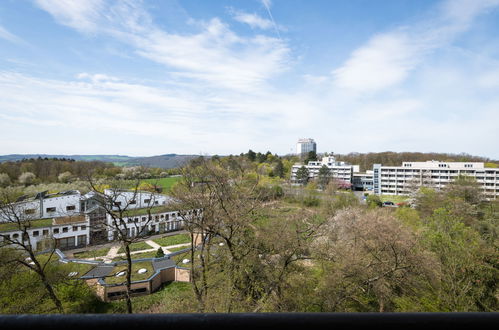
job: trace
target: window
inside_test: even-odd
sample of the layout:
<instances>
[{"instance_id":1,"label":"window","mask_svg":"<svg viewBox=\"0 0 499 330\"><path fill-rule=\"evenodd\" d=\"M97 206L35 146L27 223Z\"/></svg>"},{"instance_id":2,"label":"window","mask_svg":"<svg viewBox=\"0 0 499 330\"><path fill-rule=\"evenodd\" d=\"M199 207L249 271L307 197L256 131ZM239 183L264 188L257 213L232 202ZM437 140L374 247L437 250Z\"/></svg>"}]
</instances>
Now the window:
<instances>
[{"instance_id":1,"label":"window","mask_svg":"<svg viewBox=\"0 0 499 330\"><path fill-rule=\"evenodd\" d=\"M49 207L51 208L46 208L46 212L55 212L56 211L56 207Z\"/></svg>"},{"instance_id":2,"label":"window","mask_svg":"<svg viewBox=\"0 0 499 330\"><path fill-rule=\"evenodd\" d=\"M146 217L142 217L141 219L144 223L147 219Z\"/></svg>"},{"instance_id":3,"label":"window","mask_svg":"<svg viewBox=\"0 0 499 330\"><path fill-rule=\"evenodd\" d=\"M121 202L114 202L114 205L117 206L121 206Z\"/></svg>"},{"instance_id":4,"label":"window","mask_svg":"<svg viewBox=\"0 0 499 330\"><path fill-rule=\"evenodd\" d=\"M68 227L63 227L63 233L69 232L68 231Z\"/></svg>"},{"instance_id":5,"label":"window","mask_svg":"<svg viewBox=\"0 0 499 330\"><path fill-rule=\"evenodd\" d=\"M49 230L43 230L43 234L44 236L49 235Z\"/></svg>"},{"instance_id":6,"label":"window","mask_svg":"<svg viewBox=\"0 0 499 330\"><path fill-rule=\"evenodd\" d=\"M19 236L19 234L16 233L11 236L15 239L17 239Z\"/></svg>"},{"instance_id":7,"label":"window","mask_svg":"<svg viewBox=\"0 0 499 330\"><path fill-rule=\"evenodd\" d=\"M81 230L86 230L86 225L82 225L81 228Z\"/></svg>"},{"instance_id":8,"label":"window","mask_svg":"<svg viewBox=\"0 0 499 330\"><path fill-rule=\"evenodd\" d=\"M136 204L136 200L132 200L128 203L131 205L132 205Z\"/></svg>"},{"instance_id":9,"label":"window","mask_svg":"<svg viewBox=\"0 0 499 330\"><path fill-rule=\"evenodd\" d=\"M56 228L53 230L54 234L58 234L59 232L59 228Z\"/></svg>"},{"instance_id":10,"label":"window","mask_svg":"<svg viewBox=\"0 0 499 330\"><path fill-rule=\"evenodd\" d=\"M146 203L146 204L150 203L150 199L144 199L144 203Z\"/></svg>"},{"instance_id":11,"label":"window","mask_svg":"<svg viewBox=\"0 0 499 330\"><path fill-rule=\"evenodd\" d=\"M33 231L32 235L33 233L33 237L35 237L39 236L39 231Z\"/></svg>"},{"instance_id":12,"label":"window","mask_svg":"<svg viewBox=\"0 0 499 330\"><path fill-rule=\"evenodd\" d=\"M26 214L34 214L36 211L36 209L27 209L23 212Z\"/></svg>"},{"instance_id":13,"label":"window","mask_svg":"<svg viewBox=\"0 0 499 330\"><path fill-rule=\"evenodd\" d=\"M68 211L72 211L76 209L75 205L70 205L66 207L67 212Z\"/></svg>"},{"instance_id":14,"label":"window","mask_svg":"<svg viewBox=\"0 0 499 330\"><path fill-rule=\"evenodd\" d=\"M72 229L73 231L77 231L78 229L78 227L77 226L73 226Z\"/></svg>"}]
</instances>

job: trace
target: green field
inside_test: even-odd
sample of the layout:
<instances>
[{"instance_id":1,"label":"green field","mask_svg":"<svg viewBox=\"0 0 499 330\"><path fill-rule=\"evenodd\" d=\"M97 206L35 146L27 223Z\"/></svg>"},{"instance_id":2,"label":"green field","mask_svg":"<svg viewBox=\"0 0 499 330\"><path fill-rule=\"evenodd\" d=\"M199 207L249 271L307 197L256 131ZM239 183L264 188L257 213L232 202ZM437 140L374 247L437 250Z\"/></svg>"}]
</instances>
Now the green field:
<instances>
[{"instance_id":1,"label":"green field","mask_svg":"<svg viewBox=\"0 0 499 330\"><path fill-rule=\"evenodd\" d=\"M178 182L181 178L182 177L169 177L165 178L153 179L147 179L142 181L148 183L158 186L159 186L163 189L162 193L167 193L170 191L174 184Z\"/></svg>"},{"instance_id":2,"label":"green field","mask_svg":"<svg viewBox=\"0 0 499 330\"><path fill-rule=\"evenodd\" d=\"M398 203L407 202L409 198L409 196L395 195L380 195L381 202L390 201L396 204Z\"/></svg>"}]
</instances>

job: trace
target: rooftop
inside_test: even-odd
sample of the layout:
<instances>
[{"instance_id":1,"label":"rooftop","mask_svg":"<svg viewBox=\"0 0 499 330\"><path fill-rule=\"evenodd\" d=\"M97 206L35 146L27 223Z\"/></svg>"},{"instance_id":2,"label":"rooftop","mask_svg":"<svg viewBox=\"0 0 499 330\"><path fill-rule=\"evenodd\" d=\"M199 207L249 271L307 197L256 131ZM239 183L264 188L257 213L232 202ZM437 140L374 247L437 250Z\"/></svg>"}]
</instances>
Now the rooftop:
<instances>
[{"instance_id":1,"label":"rooftop","mask_svg":"<svg viewBox=\"0 0 499 330\"><path fill-rule=\"evenodd\" d=\"M42 219L26 220L23 224L30 228L37 228L48 227L53 225L53 218L45 218L47 219ZM19 228L18 224L14 222L8 222L4 223L0 223L0 232L13 231L18 230Z\"/></svg>"}]
</instances>

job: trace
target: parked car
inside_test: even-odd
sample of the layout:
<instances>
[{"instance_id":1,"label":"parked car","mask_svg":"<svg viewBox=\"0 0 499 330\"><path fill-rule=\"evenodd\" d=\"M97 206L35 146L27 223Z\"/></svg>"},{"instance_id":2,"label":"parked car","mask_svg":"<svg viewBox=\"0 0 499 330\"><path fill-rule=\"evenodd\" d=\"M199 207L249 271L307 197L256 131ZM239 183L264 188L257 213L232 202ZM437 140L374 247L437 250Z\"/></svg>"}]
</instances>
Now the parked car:
<instances>
[{"instance_id":1,"label":"parked car","mask_svg":"<svg viewBox=\"0 0 499 330\"><path fill-rule=\"evenodd\" d=\"M393 202L389 201L386 201L381 204L385 207L396 207L396 206Z\"/></svg>"}]
</instances>

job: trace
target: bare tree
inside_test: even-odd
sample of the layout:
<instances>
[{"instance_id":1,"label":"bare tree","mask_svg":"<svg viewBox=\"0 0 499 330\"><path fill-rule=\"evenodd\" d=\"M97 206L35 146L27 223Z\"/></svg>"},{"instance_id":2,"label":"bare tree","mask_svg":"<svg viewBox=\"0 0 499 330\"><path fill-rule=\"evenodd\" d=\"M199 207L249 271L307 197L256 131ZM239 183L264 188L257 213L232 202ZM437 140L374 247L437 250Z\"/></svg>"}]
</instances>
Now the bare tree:
<instances>
[{"instance_id":1,"label":"bare tree","mask_svg":"<svg viewBox=\"0 0 499 330\"><path fill-rule=\"evenodd\" d=\"M97 197L98 206L102 209L106 216L105 222L101 224L108 233L112 233L113 237L112 239L118 242L124 250L127 264L125 282L126 291L125 295L128 313L133 313L133 309L131 297L132 269L132 262L130 245L150 235L149 225L153 222L152 209L155 205L159 195L151 192L142 192L139 188L141 183L140 176L140 172L136 172L131 180L114 179L109 181L99 183L90 175L86 176L92 191ZM145 193L147 197L145 200L138 201ZM141 206L139 212L137 206Z\"/></svg>"},{"instance_id":2,"label":"bare tree","mask_svg":"<svg viewBox=\"0 0 499 330\"><path fill-rule=\"evenodd\" d=\"M366 210L351 208L339 212L322 227L322 237L315 240L315 249L317 258L323 261L327 271L324 281L324 295L328 311L349 311L352 306L358 311L375 311L376 306L379 312L393 310L393 303L399 295L415 295L418 290L432 282L438 275L438 261L431 255L424 251L416 235L409 229L400 224L387 210L380 209Z\"/></svg>"},{"instance_id":3,"label":"bare tree","mask_svg":"<svg viewBox=\"0 0 499 330\"><path fill-rule=\"evenodd\" d=\"M10 234L0 233L2 240L0 243L0 248L11 247L21 252L20 254L16 253L12 253L8 259L3 261L7 264L12 263L19 264L36 273L40 279L49 297L53 302L57 311L62 314L64 311L61 301L58 297L50 280L46 272L47 265L53 260L52 258L55 251L55 243L51 237L46 238L51 241L48 252L49 256L44 260L38 256L36 246L33 246L30 238L29 231L34 225L34 221L38 218L22 203L16 203L13 191L5 189L0 197L0 217L4 223L10 224L13 229L22 234Z\"/></svg>"}]
</instances>

